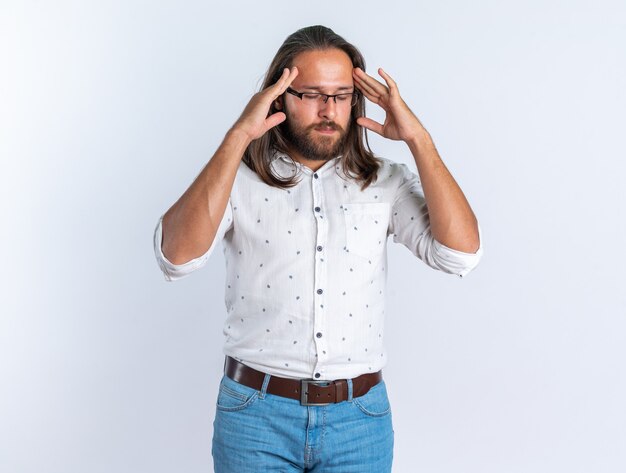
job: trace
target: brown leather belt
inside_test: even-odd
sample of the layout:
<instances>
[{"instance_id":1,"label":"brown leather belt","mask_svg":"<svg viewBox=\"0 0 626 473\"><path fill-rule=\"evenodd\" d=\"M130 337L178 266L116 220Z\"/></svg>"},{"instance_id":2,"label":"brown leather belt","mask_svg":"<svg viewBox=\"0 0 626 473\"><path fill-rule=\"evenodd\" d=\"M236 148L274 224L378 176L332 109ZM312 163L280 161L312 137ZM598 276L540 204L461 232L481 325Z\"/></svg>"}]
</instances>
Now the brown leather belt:
<instances>
[{"instance_id":1,"label":"brown leather belt","mask_svg":"<svg viewBox=\"0 0 626 473\"><path fill-rule=\"evenodd\" d=\"M322 381L310 379L296 379L284 378L272 375L269 381L266 392L272 394L298 400L304 405L326 405L343 401L348 399L348 385L346 379L342 379L330 381ZM260 391L264 381L265 373L254 369L242 363L227 355L225 360L224 371L225 375L235 381ZM364 374L352 379L353 389L353 397L358 397L367 393L369 389L382 380L382 370L375 373Z\"/></svg>"}]
</instances>

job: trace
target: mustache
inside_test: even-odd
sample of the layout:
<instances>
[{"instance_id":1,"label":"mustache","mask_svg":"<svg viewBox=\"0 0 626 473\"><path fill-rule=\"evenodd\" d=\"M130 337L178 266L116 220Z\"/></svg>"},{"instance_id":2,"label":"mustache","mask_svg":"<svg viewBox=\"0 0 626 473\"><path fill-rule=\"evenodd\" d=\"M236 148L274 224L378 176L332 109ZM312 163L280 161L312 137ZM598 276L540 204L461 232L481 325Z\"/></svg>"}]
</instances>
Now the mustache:
<instances>
[{"instance_id":1,"label":"mustache","mask_svg":"<svg viewBox=\"0 0 626 473\"><path fill-rule=\"evenodd\" d=\"M333 122L322 122L311 126L310 129L327 128L333 129L334 130L343 131L342 127Z\"/></svg>"}]
</instances>

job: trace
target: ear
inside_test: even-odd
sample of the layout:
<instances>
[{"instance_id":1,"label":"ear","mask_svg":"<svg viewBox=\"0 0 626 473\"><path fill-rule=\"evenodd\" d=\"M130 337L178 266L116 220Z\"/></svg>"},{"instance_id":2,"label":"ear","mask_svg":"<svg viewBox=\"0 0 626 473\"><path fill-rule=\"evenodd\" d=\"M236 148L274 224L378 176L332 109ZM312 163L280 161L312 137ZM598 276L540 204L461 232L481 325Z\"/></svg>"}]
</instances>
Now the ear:
<instances>
[{"instance_id":1,"label":"ear","mask_svg":"<svg viewBox=\"0 0 626 473\"><path fill-rule=\"evenodd\" d=\"M281 96L274 100L274 106L277 110L282 111L283 109L283 103L282 101L283 97Z\"/></svg>"}]
</instances>

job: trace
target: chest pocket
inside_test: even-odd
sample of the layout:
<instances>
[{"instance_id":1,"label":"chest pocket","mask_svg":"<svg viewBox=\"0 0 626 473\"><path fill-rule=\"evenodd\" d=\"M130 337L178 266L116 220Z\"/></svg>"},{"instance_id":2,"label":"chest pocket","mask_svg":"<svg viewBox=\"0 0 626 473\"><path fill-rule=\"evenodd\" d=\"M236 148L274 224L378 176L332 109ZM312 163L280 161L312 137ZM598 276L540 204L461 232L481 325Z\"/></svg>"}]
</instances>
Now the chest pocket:
<instances>
[{"instance_id":1,"label":"chest pocket","mask_svg":"<svg viewBox=\"0 0 626 473\"><path fill-rule=\"evenodd\" d=\"M387 231L389 223L390 211L390 203L351 203L349 204L343 204L346 232L346 247L350 252L363 257L371 257L376 255L383 250L387 236Z\"/></svg>"}]
</instances>

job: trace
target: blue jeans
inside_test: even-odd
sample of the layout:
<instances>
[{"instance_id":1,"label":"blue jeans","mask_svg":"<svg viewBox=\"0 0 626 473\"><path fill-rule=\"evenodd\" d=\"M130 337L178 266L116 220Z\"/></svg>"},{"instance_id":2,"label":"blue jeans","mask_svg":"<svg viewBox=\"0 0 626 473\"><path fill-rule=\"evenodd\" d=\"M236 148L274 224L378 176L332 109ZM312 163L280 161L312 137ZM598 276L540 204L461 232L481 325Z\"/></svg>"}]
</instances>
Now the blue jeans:
<instances>
[{"instance_id":1,"label":"blue jeans","mask_svg":"<svg viewBox=\"0 0 626 473\"><path fill-rule=\"evenodd\" d=\"M304 406L297 400L267 393L266 389L271 376L267 373L261 390L248 387L223 375L217 397L212 444L212 453L215 473L283 472L348 473L391 473L394 439L391 410L384 381L379 382L364 395L356 398L352 398L352 380L348 380L348 400L323 406Z\"/></svg>"}]
</instances>

